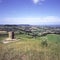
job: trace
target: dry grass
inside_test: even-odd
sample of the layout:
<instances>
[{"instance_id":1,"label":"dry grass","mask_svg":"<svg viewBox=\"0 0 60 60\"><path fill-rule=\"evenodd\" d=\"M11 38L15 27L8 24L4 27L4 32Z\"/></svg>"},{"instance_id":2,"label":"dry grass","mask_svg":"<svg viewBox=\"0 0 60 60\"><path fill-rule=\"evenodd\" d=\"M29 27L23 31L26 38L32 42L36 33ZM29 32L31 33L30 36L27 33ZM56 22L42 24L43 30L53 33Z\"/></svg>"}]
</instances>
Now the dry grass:
<instances>
[{"instance_id":1,"label":"dry grass","mask_svg":"<svg viewBox=\"0 0 60 60\"><path fill-rule=\"evenodd\" d=\"M57 48L56 51L54 50L51 49L53 48L46 47L42 48L40 42L38 41L34 41L30 40L32 41L22 41L14 42L7 44L0 44L0 60L59 60L60 58L60 52L57 51ZM54 47L53 49L55 49Z\"/></svg>"},{"instance_id":2,"label":"dry grass","mask_svg":"<svg viewBox=\"0 0 60 60\"><path fill-rule=\"evenodd\" d=\"M25 36L19 36L20 37L20 40L19 41L11 42L12 43L2 44L2 43L0 43L0 60L60 60L60 44L59 43L56 44L55 42L48 41L48 46L47 47L42 47L41 42L42 42L41 40L45 39L45 37L37 38L36 39L35 38L31 38L31 39L27 38ZM40 41L39 39L41 39ZM22 38L23 37L23 38ZM47 37L46 37L47 38Z\"/></svg>"}]
</instances>

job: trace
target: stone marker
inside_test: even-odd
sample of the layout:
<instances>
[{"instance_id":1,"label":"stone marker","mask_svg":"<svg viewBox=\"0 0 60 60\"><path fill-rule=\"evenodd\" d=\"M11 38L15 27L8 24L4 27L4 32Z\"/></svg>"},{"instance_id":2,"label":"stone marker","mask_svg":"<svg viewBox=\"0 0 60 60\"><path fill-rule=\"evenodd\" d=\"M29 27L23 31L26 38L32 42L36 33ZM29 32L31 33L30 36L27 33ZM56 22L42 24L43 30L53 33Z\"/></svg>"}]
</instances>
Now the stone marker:
<instances>
[{"instance_id":1,"label":"stone marker","mask_svg":"<svg viewBox=\"0 0 60 60\"><path fill-rule=\"evenodd\" d=\"M14 36L14 32L13 31L9 31L8 34L8 39L7 37L4 41L3 39L3 43L7 43L17 41Z\"/></svg>"},{"instance_id":2,"label":"stone marker","mask_svg":"<svg viewBox=\"0 0 60 60\"><path fill-rule=\"evenodd\" d=\"M14 32L10 31L9 34L9 39L14 39Z\"/></svg>"}]
</instances>

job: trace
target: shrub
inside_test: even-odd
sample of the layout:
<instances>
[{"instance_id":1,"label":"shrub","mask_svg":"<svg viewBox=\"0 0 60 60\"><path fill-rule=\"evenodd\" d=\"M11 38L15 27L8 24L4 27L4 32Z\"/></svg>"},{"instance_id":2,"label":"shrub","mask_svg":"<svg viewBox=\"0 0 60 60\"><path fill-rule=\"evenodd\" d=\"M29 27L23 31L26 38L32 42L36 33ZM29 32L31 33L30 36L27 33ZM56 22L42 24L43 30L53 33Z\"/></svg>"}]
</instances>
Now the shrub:
<instances>
[{"instance_id":1,"label":"shrub","mask_svg":"<svg viewBox=\"0 0 60 60\"><path fill-rule=\"evenodd\" d=\"M48 45L48 44L47 40L43 40L41 43L43 47L47 47Z\"/></svg>"}]
</instances>

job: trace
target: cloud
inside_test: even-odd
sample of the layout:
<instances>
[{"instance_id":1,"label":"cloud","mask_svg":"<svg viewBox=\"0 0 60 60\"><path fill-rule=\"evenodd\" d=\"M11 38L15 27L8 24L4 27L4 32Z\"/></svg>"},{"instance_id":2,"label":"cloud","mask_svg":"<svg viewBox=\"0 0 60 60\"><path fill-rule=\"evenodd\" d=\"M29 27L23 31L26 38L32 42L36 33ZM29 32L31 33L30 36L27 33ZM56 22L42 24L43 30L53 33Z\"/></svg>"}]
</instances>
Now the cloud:
<instances>
[{"instance_id":1,"label":"cloud","mask_svg":"<svg viewBox=\"0 0 60 60\"><path fill-rule=\"evenodd\" d=\"M7 17L2 20L4 22L0 22L0 23L11 24L32 24L37 25L35 24L40 25L48 25L53 24L57 25L55 24L60 24L60 18L55 16L48 16L44 17L34 18L9 18Z\"/></svg>"},{"instance_id":2,"label":"cloud","mask_svg":"<svg viewBox=\"0 0 60 60\"><path fill-rule=\"evenodd\" d=\"M4 18L4 22L8 24L35 24L39 22L35 20L39 19L38 20L41 18Z\"/></svg>"},{"instance_id":3,"label":"cloud","mask_svg":"<svg viewBox=\"0 0 60 60\"><path fill-rule=\"evenodd\" d=\"M46 0L32 0L34 4L38 4L39 3L40 4L44 1Z\"/></svg>"},{"instance_id":4,"label":"cloud","mask_svg":"<svg viewBox=\"0 0 60 60\"><path fill-rule=\"evenodd\" d=\"M40 1L38 0L33 0L33 3L36 4Z\"/></svg>"},{"instance_id":5,"label":"cloud","mask_svg":"<svg viewBox=\"0 0 60 60\"><path fill-rule=\"evenodd\" d=\"M44 17L42 22L44 22L46 24L56 24L54 25L59 24L60 24L60 18L56 16L46 16L48 17Z\"/></svg>"}]
</instances>

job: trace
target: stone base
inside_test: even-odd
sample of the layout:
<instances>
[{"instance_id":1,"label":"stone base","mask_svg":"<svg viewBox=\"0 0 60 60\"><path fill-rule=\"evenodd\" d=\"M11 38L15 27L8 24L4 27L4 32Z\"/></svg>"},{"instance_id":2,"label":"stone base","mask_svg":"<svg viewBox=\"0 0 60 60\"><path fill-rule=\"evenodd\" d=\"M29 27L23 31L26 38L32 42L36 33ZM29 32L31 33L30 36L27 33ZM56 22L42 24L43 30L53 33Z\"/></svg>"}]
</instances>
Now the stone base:
<instances>
[{"instance_id":1,"label":"stone base","mask_svg":"<svg viewBox=\"0 0 60 60\"><path fill-rule=\"evenodd\" d=\"M6 43L4 44L16 41L19 41L15 39L6 38L8 39L3 40L3 43Z\"/></svg>"},{"instance_id":2,"label":"stone base","mask_svg":"<svg viewBox=\"0 0 60 60\"><path fill-rule=\"evenodd\" d=\"M15 39L8 38L4 40L10 41L17 40Z\"/></svg>"}]
</instances>

